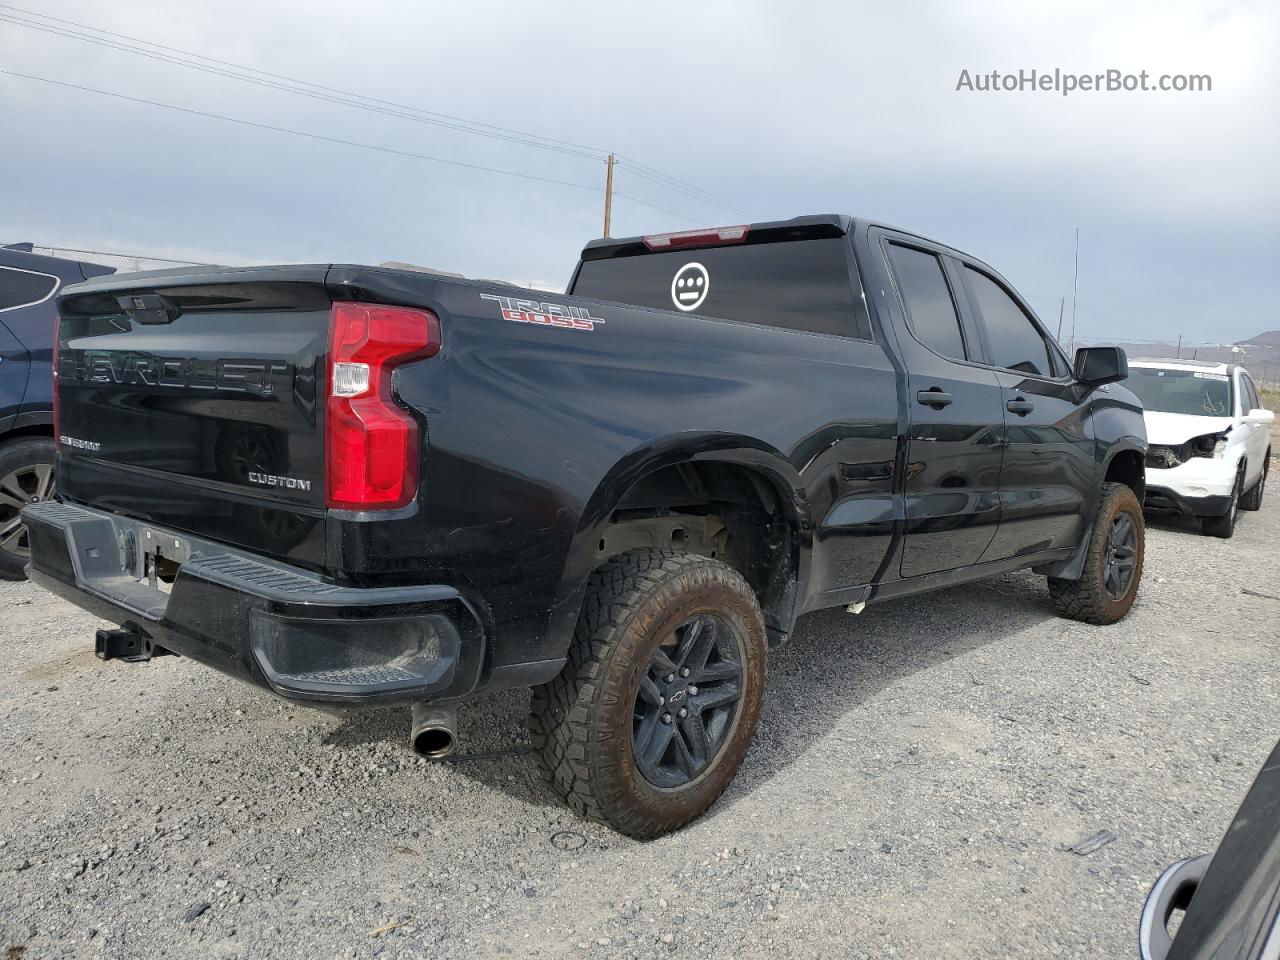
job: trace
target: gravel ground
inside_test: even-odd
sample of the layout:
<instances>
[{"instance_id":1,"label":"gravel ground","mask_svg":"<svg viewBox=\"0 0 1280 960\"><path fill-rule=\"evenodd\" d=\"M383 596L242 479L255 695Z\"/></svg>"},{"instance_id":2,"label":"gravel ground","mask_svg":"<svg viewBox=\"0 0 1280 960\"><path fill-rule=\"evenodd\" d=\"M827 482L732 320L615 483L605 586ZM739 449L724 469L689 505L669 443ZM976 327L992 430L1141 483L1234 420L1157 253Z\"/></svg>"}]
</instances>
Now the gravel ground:
<instances>
[{"instance_id":1,"label":"gravel ground","mask_svg":"<svg viewBox=\"0 0 1280 960\"><path fill-rule=\"evenodd\" d=\"M28 584L0 584L12 658L0 684L0 947L4 960L56 957L886 957L1135 957L1137 916L1150 883L1171 860L1212 849L1277 736L1278 600L1242 594L1243 586L1280 595L1280 508L1245 515L1233 541L1202 539L1187 526L1162 521L1149 530L1146 579L1133 613L1122 625L1099 629L1054 618L1043 579L1027 573L870 608L857 618L835 610L806 617L790 645L772 657L762 730L736 782L710 814L675 836L641 845L579 820L542 794L522 755L440 764L421 762L406 750L407 710L338 717L298 708L176 657L141 665L97 662L91 650L96 621ZM468 751L520 750L526 694L481 701L462 721ZM1118 839L1085 857L1062 849L1104 828Z\"/></svg>"}]
</instances>

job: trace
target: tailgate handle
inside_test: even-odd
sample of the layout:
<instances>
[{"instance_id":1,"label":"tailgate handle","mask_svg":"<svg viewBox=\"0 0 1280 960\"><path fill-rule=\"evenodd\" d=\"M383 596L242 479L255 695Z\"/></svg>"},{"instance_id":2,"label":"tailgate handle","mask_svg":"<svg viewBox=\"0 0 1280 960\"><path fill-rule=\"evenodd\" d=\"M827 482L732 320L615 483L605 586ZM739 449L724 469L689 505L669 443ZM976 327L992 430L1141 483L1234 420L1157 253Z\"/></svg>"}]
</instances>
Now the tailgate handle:
<instances>
[{"instance_id":1,"label":"tailgate handle","mask_svg":"<svg viewBox=\"0 0 1280 960\"><path fill-rule=\"evenodd\" d=\"M117 301L123 311L139 324L163 324L173 322L181 313L181 308L170 299L159 294L130 294L117 297Z\"/></svg>"}]
</instances>

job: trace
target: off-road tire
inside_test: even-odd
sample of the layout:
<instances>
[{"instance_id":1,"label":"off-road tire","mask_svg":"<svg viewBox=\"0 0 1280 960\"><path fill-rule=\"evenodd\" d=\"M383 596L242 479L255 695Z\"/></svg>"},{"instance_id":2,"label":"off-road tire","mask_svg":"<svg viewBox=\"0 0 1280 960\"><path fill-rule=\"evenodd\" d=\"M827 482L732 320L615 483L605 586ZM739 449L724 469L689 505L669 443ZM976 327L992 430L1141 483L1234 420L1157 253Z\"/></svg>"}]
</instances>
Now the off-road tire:
<instances>
[{"instance_id":1,"label":"off-road tire","mask_svg":"<svg viewBox=\"0 0 1280 960\"><path fill-rule=\"evenodd\" d=\"M1142 507L1131 488L1121 483L1105 483L1092 527L1086 560L1079 581L1048 577L1049 592L1056 612L1063 617L1097 625L1113 624L1123 618L1132 606L1141 581L1144 549L1144 527ZM1133 520L1136 533L1136 562L1126 591L1119 599L1111 597L1106 586L1106 556L1113 520L1119 512L1128 513Z\"/></svg>"},{"instance_id":2,"label":"off-road tire","mask_svg":"<svg viewBox=\"0 0 1280 960\"><path fill-rule=\"evenodd\" d=\"M762 703L766 658L766 632L756 596L742 576L722 562L702 556L641 548L610 559L591 575L565 668L555 679L533 690L529 725L533 759L540 777L573 811L637 839L651 839L682 827L708 809L730 784L753 738ZM678 788L660 789L641 776L633 754L633 711L641 681L657 648L685 618L702 613L714 614L735 634L741 655L741 690L736 718L716 756L696 778Z\"/></svg>"},{"instance_id":3,"label":"off-road tire","mask_svg":"<svg viewBox=\"0 0 1280 960\"><path fill-rule=\"evenodd\" d=\"M21 437L0 443L0 482L16 474L29 475L34 468L42 467L51 470L54 460L54 444L50 437ZM21 492L29 495L18 498L14 491L0 490L0 535L6 534L17 519L17 502L25 503L34 502L30 495L39 492L23 488ZM25 566L29 559L11 549L0 548L0 580L26 580ZM40 499L52 493L51 486Z\"/></svg>"},{"instance_id":4,"label":"off-road tire","mask_svg":"<svg viewBox=\"0 0 1280 960\"><path fill-rule=\"evenodd\" d=\"M1271 456L1271 452L1269 449L1264 456L1262 471L1253 487L1240 499L1239 506L1240 510L1255 511L1261 509Z\"/></svg>"},{"instance_id":5,"label":"off-road tire","mask_svg":"<svg viewBox=\"0 0 1280 960\"><path fill-rule=\"evenodd\" d=\"M1238 517L1238 511L1244 507L1244 498L1241 491L1244 477L1244 466L1242 465L1236 479L1231 496L1230 503L1225 513L1220 516L1205 516L1200 518L1202 534L1222 539L1230 539L1234 534Z\"/></svg>"}]
</instances>

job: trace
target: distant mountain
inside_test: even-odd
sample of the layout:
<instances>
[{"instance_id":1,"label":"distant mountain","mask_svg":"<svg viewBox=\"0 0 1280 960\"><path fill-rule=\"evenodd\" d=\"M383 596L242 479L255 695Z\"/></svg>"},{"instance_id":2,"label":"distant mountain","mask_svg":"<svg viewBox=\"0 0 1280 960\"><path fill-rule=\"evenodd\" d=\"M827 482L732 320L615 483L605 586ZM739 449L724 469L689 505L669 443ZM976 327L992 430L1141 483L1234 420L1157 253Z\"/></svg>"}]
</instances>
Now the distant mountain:
<instances>
[{"instance_id":1,"label":"distant mountain","mask_svg":"<svg viewBox=\"0 0 1280 960\"><path fill-rule=\"evenodd\" d=\"M1257 335L1242 343L1262 345L1271 347L1276 349L1280 349L1280 330L1272 330Z\"/></svg>"}]
</instances>

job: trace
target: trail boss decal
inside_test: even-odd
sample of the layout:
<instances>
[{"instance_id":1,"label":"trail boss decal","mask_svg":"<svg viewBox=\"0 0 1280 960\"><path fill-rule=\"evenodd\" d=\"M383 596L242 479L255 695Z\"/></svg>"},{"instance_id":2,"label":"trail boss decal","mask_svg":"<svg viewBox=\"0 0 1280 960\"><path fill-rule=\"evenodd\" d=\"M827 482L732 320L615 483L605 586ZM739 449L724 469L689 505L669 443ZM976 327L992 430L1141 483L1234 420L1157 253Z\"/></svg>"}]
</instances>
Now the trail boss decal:
<instances>
[{"instance_id":1,"label":"trail boss decal","mask_svg":"<svg viewBox=\"0 0 1280 960\"><path fill-rule=\"evenodd\" d=\"M503 317L508 320L520 323L529 323L590 332L595 329L595 325L605 323L603 319L591 316L586 308L575 307L487 294L480 294L481 298L498 302Z\"/></svg>"}]
</instances>

